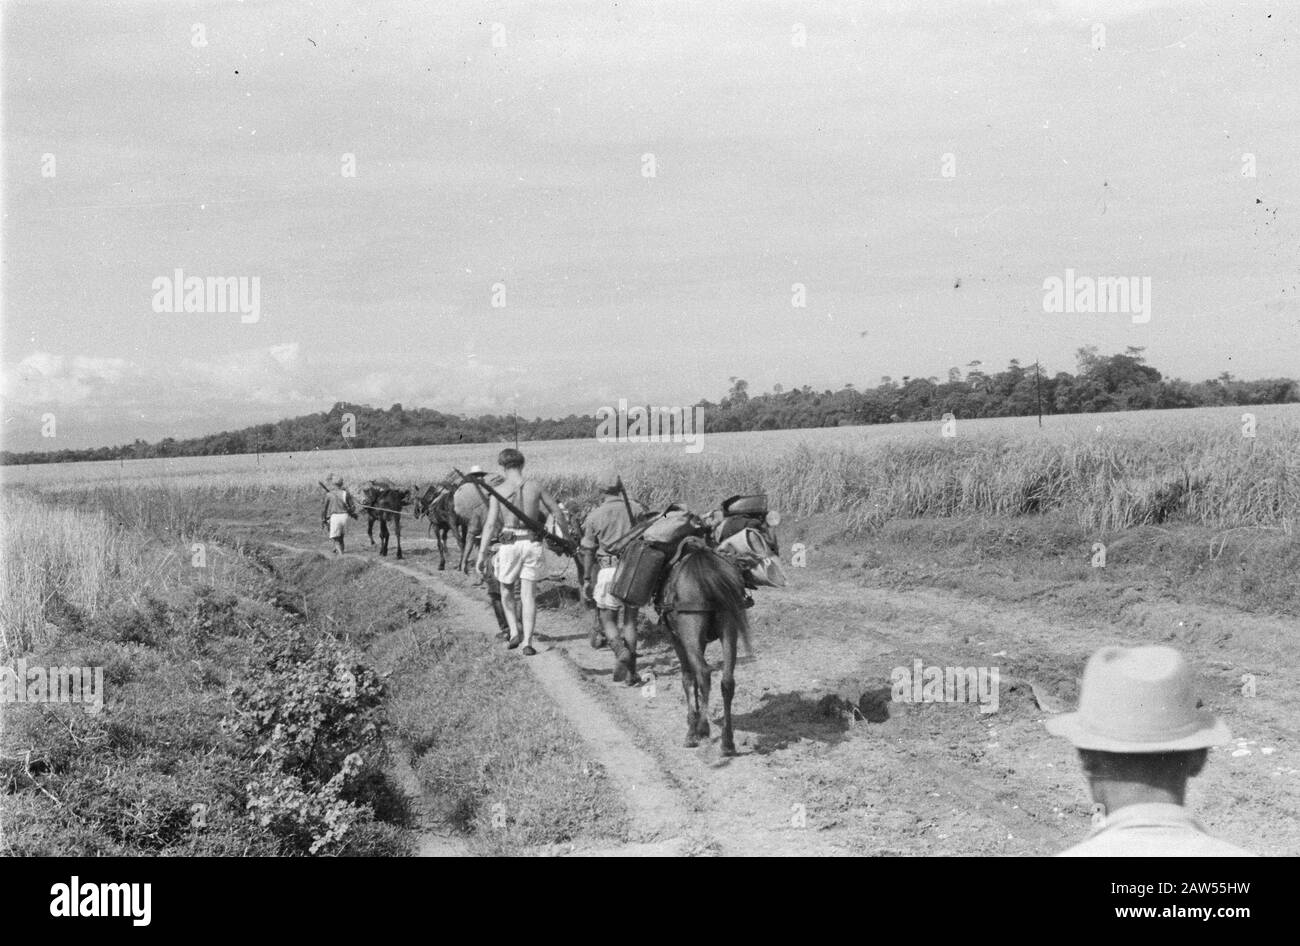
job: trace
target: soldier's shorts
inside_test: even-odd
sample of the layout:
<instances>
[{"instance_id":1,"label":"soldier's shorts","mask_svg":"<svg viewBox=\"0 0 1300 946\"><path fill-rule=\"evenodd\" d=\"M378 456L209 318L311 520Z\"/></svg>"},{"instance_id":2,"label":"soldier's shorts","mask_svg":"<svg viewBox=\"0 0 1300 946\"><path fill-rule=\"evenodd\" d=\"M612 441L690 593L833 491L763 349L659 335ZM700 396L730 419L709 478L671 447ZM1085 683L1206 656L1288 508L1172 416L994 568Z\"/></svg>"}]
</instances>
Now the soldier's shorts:
<instances>
[{"instance_id":1,"label":"soldier's shorts","mask_svg":"<svg viewBox=\"0 0 1300 946\"><path fill-rule=\"evenodd\" d=\"M540 541L522 540L507 544L502 544L496 554L494 566L495 576L501 585L513 585L517 579L536 581L542 577L543 555L543 547Z\"/></svg>"},{"instance_id":2,"label":"soldier's shorts","mask_svg":"<svg viewBox=\"0 0 1300 946\"><path fill-rule=\"evenodd\" d=\"M599 569L597 573L593 596L597 608L604 610L618 610L626 606L625 602L611 594L614 578L617 570L616 566L610 566Z\"/></svg>"},{"instance_id":3,"label":"soldier's shorts","mask_svg":"<svg viewBox=\"0 0 1300 946\"><path fill-rule=\"evenodd\" d=\"M347 522L349 517L346 513L334 513L329 518L329 532L330 538L340 538L344 536Z\"/></svg>"}]
</instances>

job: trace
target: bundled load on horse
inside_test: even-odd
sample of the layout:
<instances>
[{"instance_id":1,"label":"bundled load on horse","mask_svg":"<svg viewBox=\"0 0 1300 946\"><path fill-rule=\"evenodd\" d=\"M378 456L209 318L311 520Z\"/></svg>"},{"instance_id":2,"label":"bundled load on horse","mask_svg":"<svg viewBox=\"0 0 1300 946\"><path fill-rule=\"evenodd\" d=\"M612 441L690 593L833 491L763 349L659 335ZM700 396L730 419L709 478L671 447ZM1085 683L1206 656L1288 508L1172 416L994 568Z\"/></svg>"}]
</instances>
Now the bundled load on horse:
<instances>
[{"instance_id":1,"label":"bundled load on horse","mask_svg":"<svg viewBox=\"0 0 1300 946\"><path fill-rule=\"evenodd\" d=\"M747 589L763 586L785 587L786 577L776 553L779 548L773 527L780 522L779 514L768 509L766 495L731 496L705 521L677 504L671 505L662 513L643 522L624 537L621 544L612 550L620 559L612 594L635 606L644 605L657 596L669 566L679 553L683 540L693 536L701 537L706 545L738 568Z\"/></svg>"},{"instance_id":2,"label":"bundled load on horse","mask_svg":"<svg viewBox=\"0 0 1300 946\"><path fill-rule=\"evenodd\" d=\"M723 651L722 673L723 719L721 747L724 754L735 754L731 711L738 640L748 641L747 609L753 602L747 591L762 585L784 585L784 575L775 554L778 546L774 530L780 517L768 508L765 495L732 496L705 519L676 504L635 526L608 549L618 557L611 594L635 607L653 601L679 659L687 705L687 746L694 746L709 733L708 708L712 671L703 653L711 641L720 641Z\"/></svg>"},{"instance_id":3,"label":"bundled load on horse","mask_svg":"<svg viewBox=\"0 0 1300 946\"><path fill-rule=\"evenodd\" d=\"M622 544L609 550L620 558L616 569L611 594L636 608L645 605L656 595L667 565L683 539L700 530L701 522L683 508L673 505L659 515L640 524L625 536Z\"/></svg>"},{"instance_id":4,"label":"bundled load on horse","mask_svg":"<svg viewBox=\"0 0 1300 946\"><path fill-rule=\"evenodd\" d=\"M716 524L713 535L719 553L731 558L745 574L747 587L753 588L763 586L785 587L787 580L778 556L779 548L774 529L780 522L779 513L768 508L766 496L761 494L733 496L724 501L715 517Z\"/></svg>"}]
</instances>

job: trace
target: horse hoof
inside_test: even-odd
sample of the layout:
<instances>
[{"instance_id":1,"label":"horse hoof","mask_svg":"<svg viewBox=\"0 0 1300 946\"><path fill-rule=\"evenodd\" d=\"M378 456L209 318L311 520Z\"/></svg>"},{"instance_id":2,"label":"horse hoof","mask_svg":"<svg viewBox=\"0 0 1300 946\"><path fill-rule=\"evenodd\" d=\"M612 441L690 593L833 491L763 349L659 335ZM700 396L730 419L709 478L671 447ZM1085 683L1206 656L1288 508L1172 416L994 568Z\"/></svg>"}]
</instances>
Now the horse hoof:
<instances>
[{"instance_id":1,"label":"horse hoof","mask_svg":"<svg viewBox=\"0 0 1300 946\"><path fill-rule=\"evenodd\" d=\"M735 756L737 753L734 743L730 743L724 742L721 747L721 753L725 756Z\"/></svg>"},{"instance_id":2,"label":"horse hoof","mask_svg":"<svg viewBox=\"0 0 1300 946\"><path fill-rule=\"evenodd\" d=\"M699 744L698 740L692 736L688 736L684 743L684 748L697 748Z\"/></svg>"},{"instance_id":3,"label":"horse hoof","mask_svg":"<svg viewBox=\"0 0 1300 946\"><path fill-rule=\"evenodd\" d=\"M705 720L701 720L697 726L696 733L699 737L706 738L710 735L710 728L709 723Z\"/></svg>"},{"instance_id":4,"label":"horse hoof","mask_svg":"<svg viewBox=\"0 0 1300 946\"><path fill-rule=\"evenodd\" d=\"M440 563L439 568L440 571L445 570L445 563Z\"/></svg>"}]
</instances>

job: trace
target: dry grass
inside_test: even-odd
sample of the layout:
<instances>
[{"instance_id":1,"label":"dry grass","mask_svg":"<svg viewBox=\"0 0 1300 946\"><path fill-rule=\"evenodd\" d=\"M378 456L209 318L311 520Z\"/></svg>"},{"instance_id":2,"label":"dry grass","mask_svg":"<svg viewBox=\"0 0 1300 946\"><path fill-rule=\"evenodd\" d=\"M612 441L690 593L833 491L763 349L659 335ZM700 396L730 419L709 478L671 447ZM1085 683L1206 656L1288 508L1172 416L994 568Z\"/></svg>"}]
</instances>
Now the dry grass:
<instances>
[{"instance_id":1,"label":"dry grass","mask_svg":"<svg viewBox=\"0 0 1300 946\"><path fill-rule=\"evenodd\" d=\"M143 482L54 490L48 495L27 488L0 492L0 658L25 653L44 642L50 624L91 619L116 601L137 605L146 594L162 595L175 588L197 583L223 586L234 563L225 551L208 542L213 531L203 524L201 498L174 488ZM201 559L194 555L194 542L206 542Z\"/></svg>"},{"instance_id":2,"label":"dry grass","mask_svg":"<svg viewBox=\"0 0 1300 946\"><path fill-rule=\"evenodd\" d=\"M47 610L56 597L86 615L93 615L104 605L107 592L123 582L139 582L145 569L130 538L114 527L105 514L47 505L27 496L6 494L0 497L0 514L5 524L4 542L0 542L0 642L6 655L27 651L40 639L45 627Z\"/></svg>"},{"instance_id":3,"label":"dry grass","mask_svg":"<svg viewBox=\"0 0 1300 946\"><path fill-rule=\"evenodd\" d=\"M705 435L702 453L687 453L682 444L602 444L593 440L524 443L530 466L560 498L590 495L597 475L611 466L621 471L631 492L656 507L675 500L706 510L731 493L765 491L785 515L839 514L852 529L869 530L892 518L957 515L1010 516L1061 510L1085 527L1105 532L1175 518L1211 527L1266 526L1290 530L1300 511L1300 405L1048 417L1040 430L1032 417L957 422L956 437L943 437L939 422L854 428ZM446 447L390 448L288 455L221 457L7 469L8 481L36 485L45 493L69 495L125 521L147 521L155 528L178 536L200 529L199 511L225 508L236 518L244 505L272 501L299 508L319 491L315 481L331 470L341 472L352 484L376 475L411 483L445 478L453 467L490 466L500 445L481 444ZM1243 437L1241 417L1247 410L1258 417L1256 437Z\"/></svg>"}]
</instances>

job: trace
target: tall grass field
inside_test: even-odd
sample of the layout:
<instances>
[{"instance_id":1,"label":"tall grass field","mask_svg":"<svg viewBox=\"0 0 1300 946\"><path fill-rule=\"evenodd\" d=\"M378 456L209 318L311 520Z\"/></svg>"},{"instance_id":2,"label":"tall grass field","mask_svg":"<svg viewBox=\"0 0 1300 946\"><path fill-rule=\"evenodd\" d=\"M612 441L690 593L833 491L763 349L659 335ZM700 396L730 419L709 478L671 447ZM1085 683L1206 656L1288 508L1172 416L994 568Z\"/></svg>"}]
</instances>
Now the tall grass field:
<instances>
[{"instance_id":1,"label":"tall grass field","mask_svg":"<svg viewBox=\"0 0 1300 946\"><path fill-rule=\"evenodd\" d=\"M702 452L688 454L681 443L604 443L593 440L522 443L528 468L561 497L591 493L596 477L607 468L620 471L631 493L656 508L674 500L704 510L731 493L765 491L785 516L839 514L851 531L868 531L893 518L960 515L1009 516L1058 511L1091 529L1112 530L1175 519L1212 527L1263 526L1291 529L1300 508L1300 404L1044 417L1041 429L1034 417L841 428L704 435ZM196 509L227 507L235 519L243 503L276 499L296 503L319 490L315 482L328 472L340 472L351 486L372 476L419 484L442 479L475 463L491 470L501 444L318 451L309 453L4 467L6 484L64 497L123 520L148 522L179 534L200 529Z\"/></svg>"}]
</instances>

